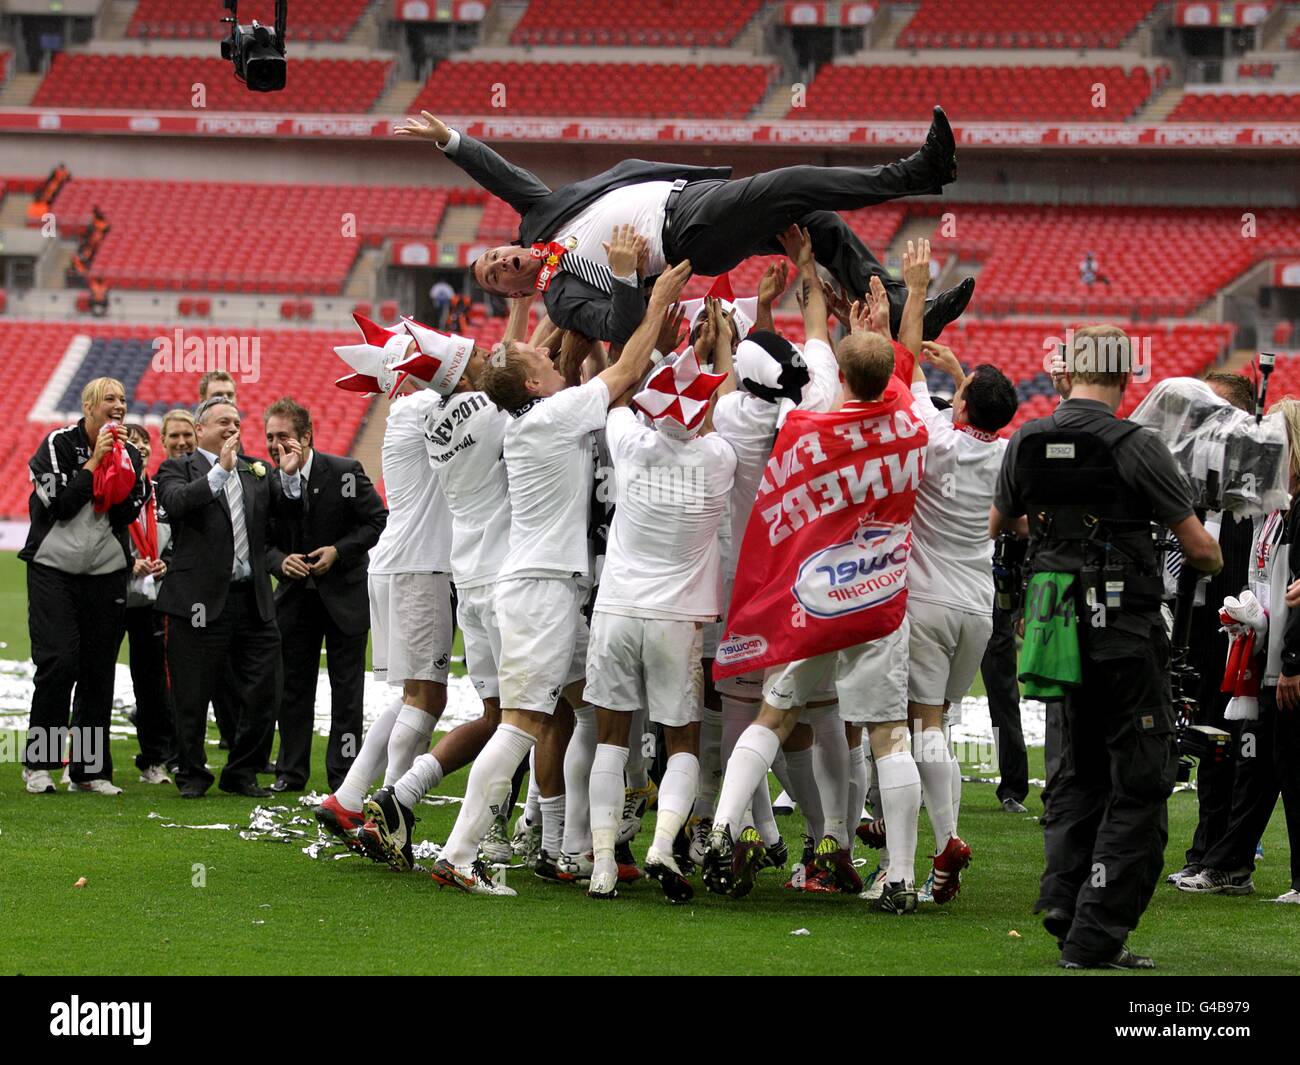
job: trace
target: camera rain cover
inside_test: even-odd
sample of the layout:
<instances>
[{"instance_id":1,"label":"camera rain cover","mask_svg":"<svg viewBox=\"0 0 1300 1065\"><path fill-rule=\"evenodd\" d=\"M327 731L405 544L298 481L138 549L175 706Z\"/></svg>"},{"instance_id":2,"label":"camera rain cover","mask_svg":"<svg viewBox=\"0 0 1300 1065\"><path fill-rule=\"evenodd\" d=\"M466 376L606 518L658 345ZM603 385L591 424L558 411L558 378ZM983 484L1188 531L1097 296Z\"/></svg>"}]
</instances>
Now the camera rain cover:
<instances>
[{"instance_id":1,"label":"camera rain cover","mask_svg":"<svg viewBox=\"0 0 1300 1065\"><path fill-rule=\"evenodd\" d=\"M1180 469L1191 485L1197 506L1242 517L1258 516L1289 507L1289 460L1286 429L1281 414L1266 416L1260 421L1221 399L1204 381L1183 377L1159 381L1128 419L1155 431L1168 447Z\"/></svg>"}]
</instances>

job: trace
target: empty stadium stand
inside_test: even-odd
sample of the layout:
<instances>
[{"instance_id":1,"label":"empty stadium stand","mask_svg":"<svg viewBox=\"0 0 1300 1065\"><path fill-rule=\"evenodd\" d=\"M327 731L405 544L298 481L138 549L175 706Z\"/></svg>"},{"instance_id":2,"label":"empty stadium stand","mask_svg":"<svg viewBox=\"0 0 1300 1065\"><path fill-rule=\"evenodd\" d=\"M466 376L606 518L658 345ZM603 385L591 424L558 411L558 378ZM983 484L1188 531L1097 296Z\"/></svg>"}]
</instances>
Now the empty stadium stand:
<instances>
[{"instance_id":1,"label":"empty stadium stand","mask_svg":"<svg viewBox=\"0 0 1300 1065\"><path fill-rule=\"evenodd\" d=\"M72 180L57 200L57 217L64 237L82 230L97 205L114 223L97 256L94 270L116 288L339 295L361 245L377 245L388 237L435 233L445 207L447 189L433 188L144 181L109 179Z\"/></svg>"},{"instance_id":2,"label":"empty stadium stand","mask_svg":"<svg viewBox=\"0 0 1300 1065\"><path fill-rule=\"evenodd\" d=\"M762 0L710 0L706 3L691 4L683 0L533 0L511 36L511 43L518 45L653 46L699 46L722 47L731 43L745 25L763 7Z\"/></svg>"},{"instance_id":3,"label":"empty stadium stand","mask_svg":"<svg viewBox=\"0 0 1300 1065\"><path fill-rule=\"evenodd\" d=\"M1290 92L1254 93L1187 93L1169 115L1168 120L1174 122L1222 122L1245 121L1288 122L1300 121L1300 87Z\"/></svg>"},{"instance_id":4,"label":"empty stadium stand","mask_svg":"<svg viewBox=\"0 0 1300 1065\"><path fill-rule=\"evenodd\" d=\"M600 117L704 117L738 119L746 117L761 101L779 69L774 65L752 64L560 63L500 62L447 60L437 66L410 110L426 109L454 114L569 115Z\"/></svg>"},{"instance_id":5,"label":"empty stadium stand","mask_svg":"<svg viewBox=\"0 0 1300 1065\"><path fill-rule=\"evenodd\" d=\"M950 209L955 233L940 225L932 240L938 254L956 253L961 260L982 262L973 308L980 314L1030 313L1082 313L1147 318L1188 315L1239 274L1268 253L1300 248L1300 210L1262 210L1255 215L1254 236L1245 236L1241 210L1118 207L953 205ZM1079 264L1088 251L1095 255L1100 280L1090 288L1080 279Z\"/></svg>"},{"instance_id":6,"label":"empty stadium stand","mask_svg":"<svg viewBox=\"0 0 1300 1065\"><path fill-rule=\"evenodd\" d=\"M118 109L151 108L192 112L197 84L203 87L205 108L215 111L258 111L328 113L357 113L369 111L383 92L392 74L392 63L378 60L316 59L295 58L288 71L286 89L277 93L252 93L232 76L230 64L222 59L182 55L128 55L93 53L62 53L57 56L32 101L33 106Z\"/></svg>"},{"instance_id":7,"label":"empty stadium stand","mask_svg":"<svg viewBox=\"0 0 1300 1065\"><path fill-rule=\"evenodd\" d=\"M129 36L135 38L188 38L213 39L229 35L228 27L221 25L222 6L205 0L140 0L126 31ZM293 39L309 41L344 41L369 4L369 0L312 0L309 4L293 5L289 26ZM255 18L265 25L274 25L274 0L245 0L239 7L240 22L247 25Z\"/></svg>"},{"instance_id":8,"label":"empty stadium stand","mask_svg":"<svg viewBox=\"0 0 1300 1065\"><path fill-rule=\"evenodd\" d=\"M897 37L900 48L986 48L1116 48L1157 5L1156 0L1095 0L1086 4L1043 3L1038 0L1000 0L995 4L978 0L921 0L920 8Z\"/></svg>"},{"instance_id":9,"label":"empty stadium stand","mask_svg":"<svg viewBox=\"0 0 1300 1065\"><path fill-rule=\"evenodd\" d=\"M809 86L805 107L791 108L786 118L860 120L865 114L880 119L917 120L927 115L936 100L941 100L949 112L965 121L988 120L1122 122L1135 114L1169 73L1166 67L1158 67L1154 78L1142 66L1127 71L1119 66L927 66L920 78L915 65L870 66L829 64L822 67ZM1104 106L1097 107L1098 85L1104 87Z\"/></svg>"}]
</instances>

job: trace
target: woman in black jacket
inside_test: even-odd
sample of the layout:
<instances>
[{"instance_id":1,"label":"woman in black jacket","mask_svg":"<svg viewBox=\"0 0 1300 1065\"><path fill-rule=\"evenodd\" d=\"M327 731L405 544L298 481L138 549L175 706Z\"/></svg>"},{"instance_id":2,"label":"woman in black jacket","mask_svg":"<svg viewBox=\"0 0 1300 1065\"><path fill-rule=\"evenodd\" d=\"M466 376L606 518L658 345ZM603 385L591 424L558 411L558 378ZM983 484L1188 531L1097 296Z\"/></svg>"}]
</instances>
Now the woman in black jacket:
<instances>
[{"instance_id":1,"label":"woman in black jacket","mask_svg":"<svg viewBox=\"0 0 1300 1065\"><path fill-rule=\"evenodd\" d=\"M29 631L36 674L24 761L24 783L30 793L54 792L51 771L59 769L68 746L70 789L114 795L109 736L116 654L122 638L130 563L128 528L138 515L147 491L140 454L126 439L120 423L126 412L125 387L110 377L89 381L82 393L83 418L73 425L49 433L28 463L33 488L29 503L30 527L27 543L18 556L28 564ZM97 494L96 473L106 462L105 474L124 452L136 476L124 498ZM80 696L69 730L69 709L74 684Z\"/></svg>"}]
</instances>

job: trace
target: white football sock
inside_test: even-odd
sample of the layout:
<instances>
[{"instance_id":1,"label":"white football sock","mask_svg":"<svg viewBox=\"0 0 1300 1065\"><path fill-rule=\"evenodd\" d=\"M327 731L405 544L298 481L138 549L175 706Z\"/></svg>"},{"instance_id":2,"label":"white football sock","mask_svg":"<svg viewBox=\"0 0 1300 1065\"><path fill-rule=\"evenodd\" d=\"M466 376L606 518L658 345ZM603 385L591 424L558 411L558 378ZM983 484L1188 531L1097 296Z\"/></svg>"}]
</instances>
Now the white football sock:
<instances>
[{"instance_id":1,"label":"white football sock","mask_svg":"<svg viewBox=\"0 0 1300 1065\"><path fill-rule=\"evenodd\" d=\"M713 818L718 793L721 784L722 770L721 748L722 714L705 706L703 710L700 731L698 792L694 808L694 815L703 818Z\"/></svg>"},{"instance_id":2,"label":"white football sock","mask_svg":"<svg viewBox=\"0 0 1300 1065\"><path fill-rule=\"evenodd\" d=\"M812 728L814 735L814 762L821 795L826 834L832 836L843 849L849 847L849 835L846 823L849 789L849 765L848 746L837 702L821 707L804 709L803 717Z\"/></svg>"},{"instance_id":3,"label":"white football sock","mask_svg":"<svg viewBox=\"0 0 1300 1065\"><path fill-rule=\"evenodd\" d=\"M954 756L950 764L950 769L952 777L951 785L952 803L952 819L954 834L956 834L961 804L962 784L962 774L960 762Z\"/></svg>"},{"instance_id":4,"label":"white football sock","mask_svg":"<svg viewBox=\"0 0 1300 1065\"><path fill-rule=\"evenodd\" d=\"M920 734L918 745L919 755L917 766L924 795L927 812L932 823L936 842L935 854L940 851L955 833L955 826L952 819L951 764L954 760L940 729L924 729Z\"/></svg>"},{"instance_id":5,"label":"white football sock","mask_svg":"<svg viewBox=\"0 0 1300 1065\"><path fill-rule=\"evenodd\" d=\"M909 750L876 760L881 799L889 842L889 850L887 862L887 882L915 884L915 857L918 820L922 790L917 766Z\"/></svg>"},{"instance_id":6,"label":"white football sock","mask_svg":"<svg viewBox=\"0 0 1300 1065\"><path fill-rule=\"evenodd\" d=\"M872 817L883 821L884 813L880 795L879 778L876 760L865 731L861 747L866 765L867 775L867 802ZM877 852L877 867L888 870L888 845L884 844Z\"/></svg>"},{"instance_id":7,"label":"white football sock","mask_svg":"<svg viewBox=\"0 0 1300 1065\"><path fill-rule=\"evenodd\" d=\"M542 796L539 800L542 822L542 848L552 860L558 857L562 849L564 835L566 799L564 794L551 797Z\"/></svg>"},{"instance_id":8,"label":"white football sock","mask_svg":"<svg viewBox=\"0 0 1300 1065\"><path fill-rule=\"evenodd\" d=\"M790 774L786 762L785 753L782 748L778 753L772 767L772 772L776 777L783 791L793 797L794 793L791 789L791 783Z\"/></svg>"},{"instance_id":9,"label":"white football sock","mask_svg":"<svg viewBox=\"0 0 1300 1065\"><path fill-rule=\"evenodd\" d=\"M645 736L649 731L648 715L646 709L639 709L633 712L629 735L629 755L625 772L625 786L629 788L645 788L648 783L648 770L653 758L653 753L648 759L645 755Z\"/></svg>"},{"instance_id":10,"label":"white football sock","mask_svg":"<svg viewBox=\"0 0 1300 1065\"><path fill-rule=\"evenodd\" d=\"M421 798L439 784L443 778L443 769L437 758L431 752L417 757L409 770L393 785L393 793L398 802L412 810Z\"/></svg>"},{"instance_id":11,"label":"white football sock","mask_svg":"<svg viewBox=\"0 0 1300 1065\"><path fill-rule=\"evenodd\" d=\"M746 728L754 722L761 705L755 702L747 702L724 695L721 700L722 704L720 742L720 754L724 778L725 771L739 738Z\"/></svg>"},{"instance_id":12,"label":"white football sock","mask_svg":"<svg viewBox=\"0 0 1300 1065\"><path fill-rule=\"evenodd\" d=\"M574 708L574 729L565 752L564 763L565 796L564 829L561 852L572 855L586 854L592 847L589 790L592 767L597 745L597 727L595 709L589 705Z\"/></svg>"},{"instance_id":13,"label":"white football sock","mask_svg":"<svg viewBox=\"0 0 1300 1065\"><path fill-rule=\"evenodd\" d=\"M520 729L503 723L497 728L472 765L461 810L441 856L459 868L467 868L476 858L479 845L498 813L504 813L514 774L535 743L534 737Z\"/></svg>"},{"instance_id":14,"label":"white football sock","mask_svg":"<svg viewBox=\"0 0 1300 1065\"><path fill-rule=\"evenodd\" d=\"M813 752L812 747L802 750L785 752L785 761L790 779L786 789L797 803L806 823L806 833L816 842L826 833L820 794L814 769Z\"/></svg>"},{"instance_id":15,"label":"white football sock","mask_svg":"<svg viewBox=\"0 0 1300 1065\"><path fill-rule=\"evenodd\" d=\"M851 843L855 831L861 820L864 811L868 784L868 777L865 757L862 744L849 748L849 799L847 809L848 818L847 825Z\"/></svg>"},{"instance_id":16,"label":"white football sock","mask_svg":"<svg viewBox=\"0 0 1300 1065\"><path fill-rule=\"evenodd\" d=\"M539 824L541 816L540 801L540 796L535 765L536 757L535 747L529 751L529 783L524 814L526 822L530 824Z\"/></svg>"},{"instance_id":17,"label":"white football sock","mask_svg":"<svg viewBox=\"0 0 1300 1065\"><path fill-rule=\"evenodd\" d=\"M771 846L778 842L781 838L771 801L770 787L767 774L765 772L751 799L752 818L754 826L766 845Z\"/></svg>"},{"instance_id":18,"label":"white football sock","mask_svg":"<svg viewBox=\"0 0 1300 1065\"><path fill-rule=\"evenodd\" d=\"M715 827L730 827L734 830L741 823L746 807L753 801L757 801L759 788L767 789L767 775L780 744L775 731L752 723L741 734L727 763L715 818Z\"/></svg>"},{"instance_id":19,"label":"white football sock","mask_svg":"<svg viewBox=\"0 0 1300 1065\"><path fill-rule=\"evenodd\" d=\"M701 771L699 760L689 752L680 752L669 757L659 789L654 848L671 855L674 842L692 809L699 783Z\"/></svg>"},{"instance_id":20,"label":"white football sock","mask_svg":"<svg viewBox=\"0 0 1300 1065\"><path fill-rule=\"evenodd\" d=\"M385 786L392 786L406 773L418 755L426 752L438 719L421 709L408 705L403 705L389 739L387 765L384 782Z\"/></svg>"},{"instance_id":21,"label":"white football sock","mask_svg":"<svg viewBox=\"0 0 1300 1065\"><path fill-rule=\"evenodd\" d=\"M624 771L629 758L629 748L600 743L595 749L593 763L589 774L590 834L594 859L612 859L618 833L624 800Z\"/></svg>"},{"instance_id":22,"label":"white football sock","mask_svg":"<svg viewBox=\"0 0 1300 1065\"><path fill-rule=\"evenodd\" d=\"M364 736L361 748L334 797L344 808L354 811L360 811L372 783L384 770L387 764L389 740L403 702L399 697L393 705L381 711Z\"/></svg>"}]
</instances>

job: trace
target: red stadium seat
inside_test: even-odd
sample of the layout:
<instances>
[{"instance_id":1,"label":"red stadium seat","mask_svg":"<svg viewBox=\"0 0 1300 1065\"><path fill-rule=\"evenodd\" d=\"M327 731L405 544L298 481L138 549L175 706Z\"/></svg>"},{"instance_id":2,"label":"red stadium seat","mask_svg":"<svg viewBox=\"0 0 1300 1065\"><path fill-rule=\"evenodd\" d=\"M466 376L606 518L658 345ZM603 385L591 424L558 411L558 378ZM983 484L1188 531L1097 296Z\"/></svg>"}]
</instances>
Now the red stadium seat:
<instances>
[{"instance_id":1,"label":"red stadium seat","mask_svg":"<svg viewBox=\"0 0 1300 1065\"><path fill-rule=\"evenodd\" d=\"M1039 0L1001 0L993 4L978 0L920 0L919 9L897 37L899 48L963 48L1004 49L1117 48L1157 4L1157 0L1093 0L1085 5L1042 4Z\"/></svg>"}]
</instances>

